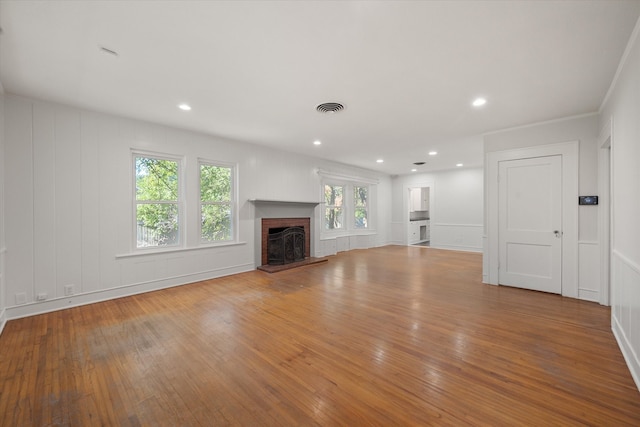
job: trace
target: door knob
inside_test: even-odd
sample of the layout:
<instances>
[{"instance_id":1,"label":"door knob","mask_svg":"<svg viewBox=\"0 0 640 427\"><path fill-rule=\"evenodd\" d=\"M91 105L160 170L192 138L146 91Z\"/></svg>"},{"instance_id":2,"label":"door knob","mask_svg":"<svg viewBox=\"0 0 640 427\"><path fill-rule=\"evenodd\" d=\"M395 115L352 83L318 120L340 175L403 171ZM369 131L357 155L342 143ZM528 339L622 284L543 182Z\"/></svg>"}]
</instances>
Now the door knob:
<instances>
[{"instance_id":1,"label":"door knob","mask_svg":"<svg viewBox=\"0 0 640 427\"><path fill-rule=\"evenodd\" d=\"M554 230L554 233L557 238L560 238L562 234L562 232L558 230Z\"/></svg>"}]
</instances>

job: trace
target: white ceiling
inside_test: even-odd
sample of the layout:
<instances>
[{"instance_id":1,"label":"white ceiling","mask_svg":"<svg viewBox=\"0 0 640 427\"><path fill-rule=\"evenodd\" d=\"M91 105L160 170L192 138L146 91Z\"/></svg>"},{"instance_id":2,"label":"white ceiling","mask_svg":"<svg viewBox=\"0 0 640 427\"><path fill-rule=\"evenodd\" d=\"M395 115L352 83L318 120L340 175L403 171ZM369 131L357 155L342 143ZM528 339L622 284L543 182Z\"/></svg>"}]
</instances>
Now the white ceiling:
<instances>
[{"instance_id":1,"label":"white ceiling","mask_svg":"<svg viewBox=\"0 0 640 427\"><path fill-rule=\"evenodd\" d=\"M640 11L639 1L357 1L0 1L0 78L4 91L160 123L338 161L391 174L408 174L414 161L428 161L419 171L450 169L460 162L468 166L482 166L482 133L522 125L597 111L608 89ZM319 114L314 107L323 102L343 102L346 110L335 114ZM480 94L489 101L482 109L471 108L470 102ZM176 107L179 102L188 102L194 109L185 113ZM117 57L101 52L100 46L119 52ZM317 138L324 142L318 148L311 143ZM438 156L427 156L429 150L438 150Z\"/></svg>"}]
</instances>

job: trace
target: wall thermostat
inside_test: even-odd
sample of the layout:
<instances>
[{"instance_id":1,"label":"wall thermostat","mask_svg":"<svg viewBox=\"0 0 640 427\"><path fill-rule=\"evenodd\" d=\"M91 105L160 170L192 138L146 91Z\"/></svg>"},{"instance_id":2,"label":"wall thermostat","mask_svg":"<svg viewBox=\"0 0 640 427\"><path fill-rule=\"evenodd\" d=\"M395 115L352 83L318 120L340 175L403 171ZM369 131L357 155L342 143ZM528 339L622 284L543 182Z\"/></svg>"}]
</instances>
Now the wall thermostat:
<instances>
[{"instance_id":1,"label":"wall thermostat","mask_svg":"<svg viewBox=\"0 0 640 427\"><path fill-rule=\"evenodd\" d=\"M598 196L579 196L579 205L598 205Z\"/></svg>"}]
</instances>

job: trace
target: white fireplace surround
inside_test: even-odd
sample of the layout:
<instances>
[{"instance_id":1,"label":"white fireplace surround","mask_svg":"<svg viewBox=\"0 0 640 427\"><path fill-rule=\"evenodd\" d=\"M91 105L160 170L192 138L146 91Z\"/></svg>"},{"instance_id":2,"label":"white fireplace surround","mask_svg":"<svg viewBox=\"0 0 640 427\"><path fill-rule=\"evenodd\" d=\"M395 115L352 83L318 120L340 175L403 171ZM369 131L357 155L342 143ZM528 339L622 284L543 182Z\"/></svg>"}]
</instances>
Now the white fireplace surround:
<instances>
[{"instance_id":1,"label":"white fireplace surround","mask_svg":"<svg viewBox=\"0 0 640 427\"><path fill-rule=\"evenodd\" d=\"M316 248L319 243L317 237L319 234L319 225L317 219L316 208L320 202L304 201L285 201L279 200L249 199L255 208L255 234L254 232L255 240L254 258L256 267L262 265L262 218L310 218L310 257L316 257L317 252Z\"/></svg>"}]
</instances>

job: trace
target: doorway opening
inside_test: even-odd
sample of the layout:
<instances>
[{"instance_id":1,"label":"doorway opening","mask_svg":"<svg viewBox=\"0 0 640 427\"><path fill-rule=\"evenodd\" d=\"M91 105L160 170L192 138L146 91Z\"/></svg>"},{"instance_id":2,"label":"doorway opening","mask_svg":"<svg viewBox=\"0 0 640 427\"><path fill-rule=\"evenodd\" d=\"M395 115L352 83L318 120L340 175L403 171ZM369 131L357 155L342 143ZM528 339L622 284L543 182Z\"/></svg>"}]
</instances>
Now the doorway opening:
<instances>
[{"instance_id":1,"label":"doorway opening","mask_svg":"<svg viewBox=\"0 0 640 427\"><path fill-rule=\"evenodd\" d=\"M426 184L422 184L414 187L407 187L408 212L407 245L426 247L431 246L431 231L432 193L432 186Z\"/></svg>"}]
</instances>

